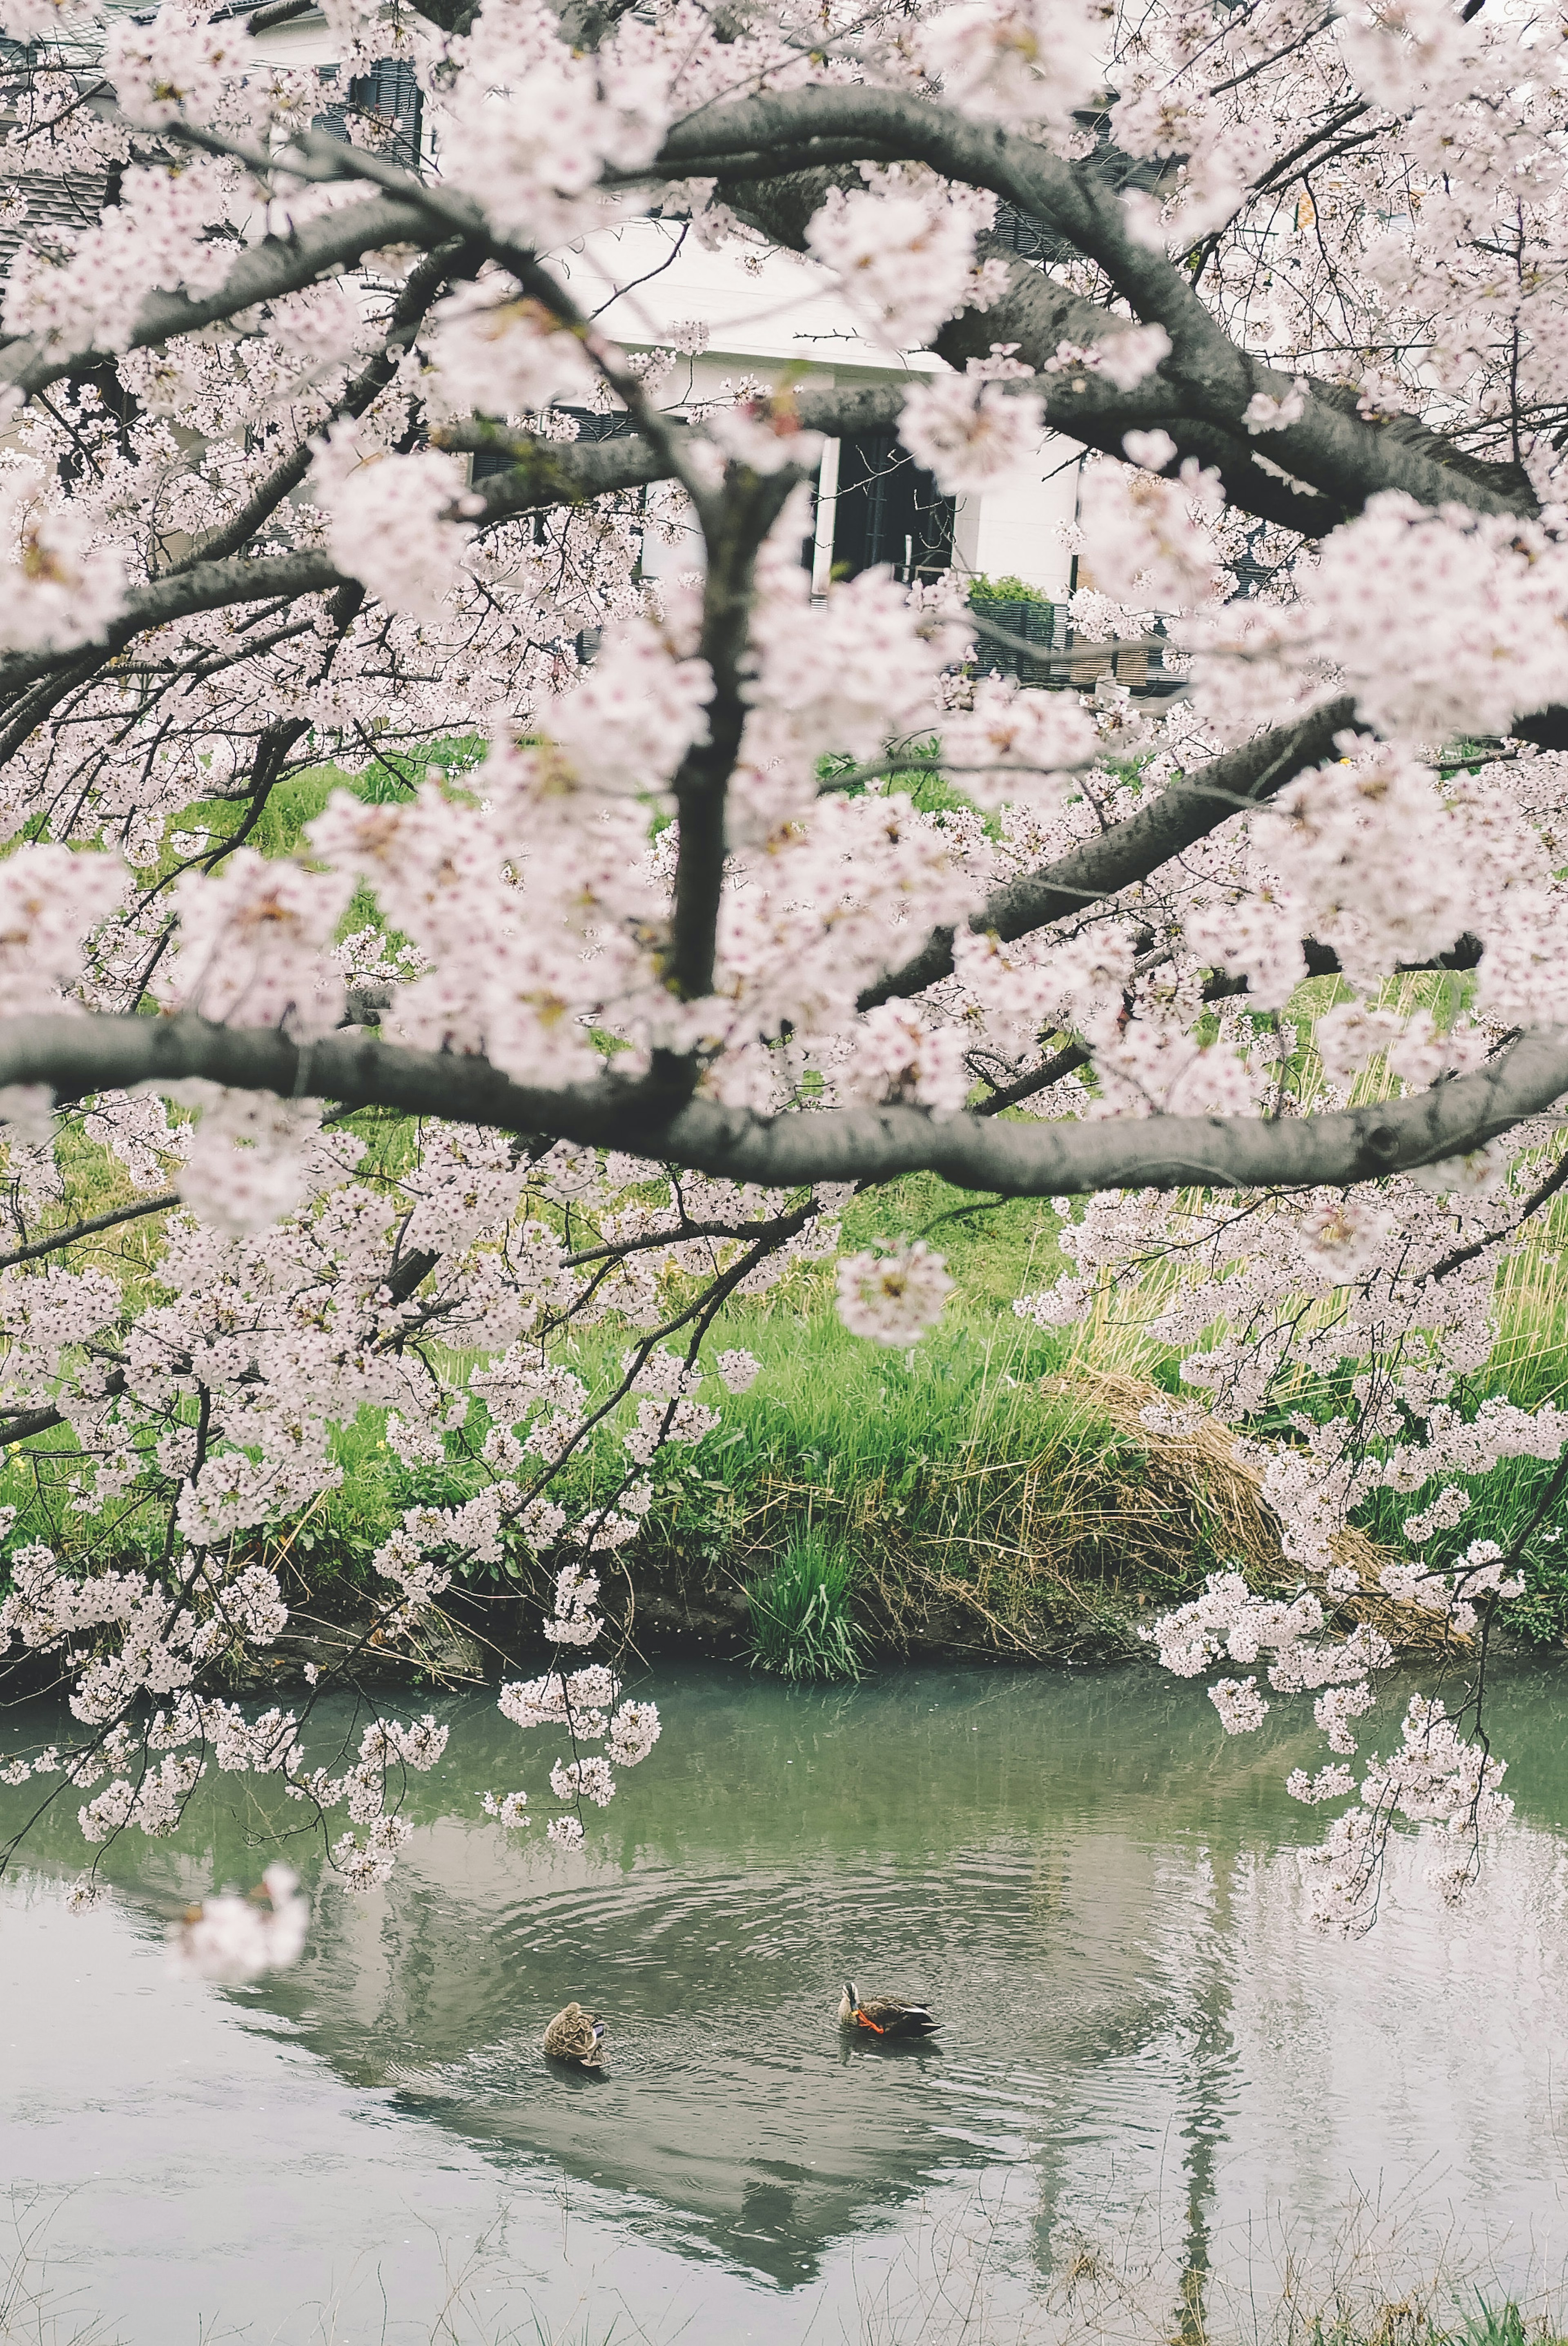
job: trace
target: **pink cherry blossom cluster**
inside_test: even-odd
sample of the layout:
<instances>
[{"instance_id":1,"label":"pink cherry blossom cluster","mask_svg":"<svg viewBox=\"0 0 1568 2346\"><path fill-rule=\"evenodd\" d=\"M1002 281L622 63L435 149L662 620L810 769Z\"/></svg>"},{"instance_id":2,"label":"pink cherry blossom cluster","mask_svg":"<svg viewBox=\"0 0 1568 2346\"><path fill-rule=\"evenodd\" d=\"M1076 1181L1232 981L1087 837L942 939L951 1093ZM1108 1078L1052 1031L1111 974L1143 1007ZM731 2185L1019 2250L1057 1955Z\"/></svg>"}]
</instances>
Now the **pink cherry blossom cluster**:
<instances>
[{"instance_id":1,"label":"pink cherry blossom cluster","mask_svg":"<svg viewBox=\"0 0 1568 2346\"><path fill-rule=\"evenodd\" d=\"M966 375L944 375L915 387L906 397L900 421L900 437L916 460L932 473L945 494L979 493L1019 472L1036 453L1043 427L1044 403L1036 394L1004 391L1000 382L980 373L983 362L971 360Z\"/></svg>"},{"instance_id":2,"label":"pink cherry blossom cluster","mask_svg":"<svg viewBox=\"0 0 1568 2346\"><path fill-rule=\"evenodd\" d=\"M269 1972L290 1967L303 1951L309 1918L309 1902L298 1892L297 1878L290 1867L276 1862L265 1869L260 1892L244 1898L229 1892L200 1902L171 1933L170 1955L179 1974L229 1985L248 1983Z\"/></svg>"},{"instance_id":3,"label":"pink cherry blossom cluster","mask_svg":"<svg viewBox=\"0 0 1568 2346\"><path fill-rule=\"evenodd\" d=\"M371 1892L387 1881L410 1829L394 1799L402 1770L433 1767L446 1739L434 1720L373 1723L348 1771L323 1770L306 1757L306 1713L270 1712L253 1722L204 1686L222 1655L276 1644L290 1624L276 1573L243 1552L246 1531L307 1511L339 1478L328 1434L368 1402L389 1408L389 1441L414 1465L443 1459L479 1403L490 1430L466 1445L489 1478L476 1497L453 1507L412 1506L374 1560L388 1592L376 1612L378 1639L419 1653L424 1624L461 1564L499 1557L502 1539L603 1551L633 1536L652 1495L645 1471L667 1443L700 1441L718 1413L696 1398L701 1370L657 1344L633 1347L612 1384L608 1424L632 1465L578 1521L545 1495L555 1467L591 1436L605 1404L547 1355L549 1330L596 1314L652 1321L675 1292L744 1255L746 1229L779 1216L780 1197L708 1182L660 1197L656 1167L565 1149L522 1167L503 1142L455 1130L433 1135L400 1204L343 1178L357 1150L337 1154L310 1210L254 1238L222 1235L235 1208L173 1226L163 1274L178 1301L132 1323L123 1372L112 1380L88 1359L63 1394L99 1505L134 1493L173 1510L186 1560L174 1589L148 1572L79 1574L37 1543L13 1549L0 1615L0 1650L67 1657L83 1743L4 1761L12 1786L58 1772L84 1789L111 1778L80 1810L84 1837L100 1844L126 1831L172 1832L208 1769L280 1773L287 1792L323 1816L346 1808L348 1827L331 1840L331 1862L349 1888ZM10 1395L36 1392L45 1350L57 1362L115 1316L114 1282L94 1274L10 1272ZM521 1726L556 1719L581 1742L603 1739L614 1768L638 1765L659 1738L657 1707L641 1697L623 1701L610 1668L596 1664L501 1698ZM235 1964L280 1962L295 1936L247 1902L211 1902L180 1943L190 1965L210 1977L241 1976ZM604 1629L592 1567L564 1563L546 1633L561 1647L591 1645ZM516 1331L511 1349L465 1385L420 1340L433 1307L443 1337ZM394 1300L392 1234L441 1264L437 1299ZM754 1291L822 1239L803 1224L750 1271ZM743 1391L758 1373L754 1357L731 1346L717 1363L722 1390ZM615 1780L603 1762L570 1778L569 1800L603 1803ZM505 1824L526 1821L521 1791L497 1804ZM569 1846L581 1833L575 1805L552 1829ZM525 1182L535 1211L504 1240ZM123 1146L140 1144L139 1120L131 1117ZM111 1111L97 1119L111 1140L120 1129Z\"/></svg>"}]
</instances>

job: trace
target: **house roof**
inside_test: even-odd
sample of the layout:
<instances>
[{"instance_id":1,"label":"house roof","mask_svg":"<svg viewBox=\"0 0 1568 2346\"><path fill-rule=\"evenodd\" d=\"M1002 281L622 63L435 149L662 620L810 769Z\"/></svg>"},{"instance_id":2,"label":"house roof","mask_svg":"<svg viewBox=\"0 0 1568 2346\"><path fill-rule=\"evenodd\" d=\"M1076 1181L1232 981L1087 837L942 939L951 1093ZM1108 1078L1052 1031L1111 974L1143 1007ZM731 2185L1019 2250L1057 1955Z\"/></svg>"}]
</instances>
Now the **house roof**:
<instances>
[{"instance_id":1,"label":"house roof","mask_svg":"<svg viewBox=\"0 0 1568 2346\"><path fill-rule=\"evenodd\" d=\"M19 185L27 203L25 215L9 222L0 221L0 278L5 278L25 238L36 238L41 229L51 227L79 229L95 225L99 217L106 187L105 173L56 174L31 171L11 185Z\"/></svg>"}]
</instances>

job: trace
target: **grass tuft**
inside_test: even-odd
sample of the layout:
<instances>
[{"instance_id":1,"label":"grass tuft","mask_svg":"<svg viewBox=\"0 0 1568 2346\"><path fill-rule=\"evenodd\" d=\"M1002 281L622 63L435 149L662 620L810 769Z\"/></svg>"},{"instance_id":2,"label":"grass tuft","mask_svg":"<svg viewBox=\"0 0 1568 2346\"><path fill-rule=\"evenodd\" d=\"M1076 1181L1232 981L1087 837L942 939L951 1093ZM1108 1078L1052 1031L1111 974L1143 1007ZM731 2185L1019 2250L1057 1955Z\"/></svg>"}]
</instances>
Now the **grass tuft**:
<instances>
[{"instance_id":1,"label":"grass tuft","mask_svg":"<svg viewBox=\"0 0 1568 2346\"><path fill-rule=\"evenodd\" d=\"M1522 2310L1516 2301L1510 2299L1501 2307L1488 2303L1477 2291L1477 2310L1461 2320L1459 2333L1464 2346L1529 2346L1529 2334Z\"/></svg>"},{"instance_id":2,"label":"grass tuft","mask_svg":"<svg viewBox=\"0 0 1568 2346\"><path fill-rule=\"evenodd\" d=\"M794 1681L860 1679L864 1638L850 1613L850 1560L844 1549L830 1545L819 1531L809 1529L790 1544L770 1571L748 1586L753 1666Z\"/></svg>"}]
</instances>

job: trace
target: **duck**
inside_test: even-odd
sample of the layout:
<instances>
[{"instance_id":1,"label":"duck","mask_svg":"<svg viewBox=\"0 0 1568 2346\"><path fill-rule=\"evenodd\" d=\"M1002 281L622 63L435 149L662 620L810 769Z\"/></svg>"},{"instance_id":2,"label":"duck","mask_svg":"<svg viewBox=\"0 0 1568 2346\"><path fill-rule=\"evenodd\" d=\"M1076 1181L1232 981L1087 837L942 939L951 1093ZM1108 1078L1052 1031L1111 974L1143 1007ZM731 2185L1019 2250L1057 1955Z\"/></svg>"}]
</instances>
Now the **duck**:
<instances>
[{"instance_id":1,"label":"duck","mask_svg":"<svg viewBox=\"0 0 1568 2346\"><path fill-rule=\"evenodd\" d=\"M602 2062L606 2033L605 2024L597 2015L585 2011L575 1999L555 2016L544 2033L543 2048L546 2056L586 2069L598 2067Z\"/></svg>"},{"instance_id":2,"label":"duck","mask_svg":"<svg viewBox=\"0 0 1568 2346\"><path fill-rule=\"evenodd\" d=\"M925 2004L897 1997L871 1997L862 2001L853 1982L846 1982L838 2012L840 2026L869 2032L885 2039L926 2035L940 2025Z\"/></svg>"}]
</instances>

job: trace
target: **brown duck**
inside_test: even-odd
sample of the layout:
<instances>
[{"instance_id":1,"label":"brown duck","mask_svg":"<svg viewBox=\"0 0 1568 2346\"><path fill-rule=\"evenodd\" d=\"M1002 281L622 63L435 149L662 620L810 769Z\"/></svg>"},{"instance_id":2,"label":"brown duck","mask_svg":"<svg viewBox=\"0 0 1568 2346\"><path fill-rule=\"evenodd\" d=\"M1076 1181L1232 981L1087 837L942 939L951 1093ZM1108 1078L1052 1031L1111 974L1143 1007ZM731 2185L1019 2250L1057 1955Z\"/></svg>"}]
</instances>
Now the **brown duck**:
<instances>
[{"instance_id":1,"label":"brown duck","mask_svg":"<svg viewBox=\"0 0 1568 2346\"><path fill-rule=\"evenodd\" d=\"M847 1982L838 2012L840 2027L870 2033L885 2039L921 2036L933 2032L939 2025L926 2005L893 1997L860 1998L853 1982Z\"/></svg>"},{"instance_id":2,"label":"brown duck","mask_svg":"<svg viewBox=\"0 0 1568 2346\"><path fill-rule=\"evenodd\" d=\"M585 2011L575 1999L555 2016L543 2035L543 2050L547 2056L585 2068L597 2068L602 2062L606 2038L606 2025L598 2016Z\"/></svg>"}]
</instances>

